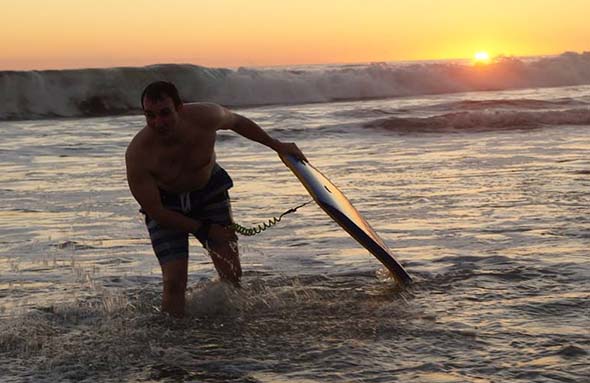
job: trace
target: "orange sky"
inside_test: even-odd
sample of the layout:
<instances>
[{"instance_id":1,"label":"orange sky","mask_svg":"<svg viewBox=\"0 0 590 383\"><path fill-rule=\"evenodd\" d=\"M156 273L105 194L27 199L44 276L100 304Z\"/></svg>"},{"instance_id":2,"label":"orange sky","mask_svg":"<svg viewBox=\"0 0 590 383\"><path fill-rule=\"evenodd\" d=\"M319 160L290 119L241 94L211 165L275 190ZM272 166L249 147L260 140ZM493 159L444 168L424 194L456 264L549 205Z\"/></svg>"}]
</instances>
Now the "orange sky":
<instances>
[{"instance_id":1,"label":"orange sky","mask_svg":"<svg viewBox=\"0 0 590 383\"><path fill-rule=\"evenodd\" d=\"M499 54L524 56L590 50L590 0L276 0L20 0L4 4L0 16L0 70L128 66L139 66L157 63L186 63L226 67L460 58L471 58L476 51L487 51L493 56Z\"/></svg>"}]
</instances>

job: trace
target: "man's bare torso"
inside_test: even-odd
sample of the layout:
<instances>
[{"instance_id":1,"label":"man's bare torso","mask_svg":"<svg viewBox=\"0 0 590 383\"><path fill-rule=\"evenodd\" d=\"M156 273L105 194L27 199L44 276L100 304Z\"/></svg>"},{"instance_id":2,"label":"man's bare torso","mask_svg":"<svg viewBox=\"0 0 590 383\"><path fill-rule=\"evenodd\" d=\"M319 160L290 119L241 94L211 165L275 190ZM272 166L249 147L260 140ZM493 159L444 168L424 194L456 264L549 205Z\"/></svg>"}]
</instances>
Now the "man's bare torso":
<instances>
[{"instance_id":1,"label":"man's bare torso","mask_svg":"<svg viewBox=\"0 0 590 383\"><path fill-rule=\"evenodd\" d=\"M160 189L173 192L183 192L201 189L207 184L216 159L214 149L216 134L216 127L209 124L215 121L209 119L207 105L197 104L186 104L179 114L179 122L172 138L145 127L139 132L130 146L141 160L141 165L153 178Z\"/></svg>"}]
</instances>

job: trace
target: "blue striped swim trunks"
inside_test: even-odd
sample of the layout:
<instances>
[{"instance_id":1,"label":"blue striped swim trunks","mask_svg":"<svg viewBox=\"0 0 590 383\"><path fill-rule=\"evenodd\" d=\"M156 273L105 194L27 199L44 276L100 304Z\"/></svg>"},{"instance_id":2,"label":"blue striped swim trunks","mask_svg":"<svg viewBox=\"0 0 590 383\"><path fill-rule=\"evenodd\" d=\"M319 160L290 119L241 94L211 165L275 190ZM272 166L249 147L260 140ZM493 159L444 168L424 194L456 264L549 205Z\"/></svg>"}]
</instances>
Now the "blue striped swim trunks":
<instances>
[{"instance_id":1,"label":"blue striped swim trunks","mask_svg":"<svg viewBox=\"0 0 590 383\"><path fill-rule=\"evenodd\" d=\"M201 189L189 192L177 193L168 192L160 189L160 195L163 206L168 209L178 212L202 222L210 224L229 225L233 222L231 211L231 207L228 190L233 186L233 182L228 173L215 163L209 182ZM188 233L181 231L160 226L156 221L146 215L145 220L153 248L160 264L164 264L170 261L188 257ZM208 240L206 232L200 230L193 234L205 248Z\"/></svg>"}]
</instances>

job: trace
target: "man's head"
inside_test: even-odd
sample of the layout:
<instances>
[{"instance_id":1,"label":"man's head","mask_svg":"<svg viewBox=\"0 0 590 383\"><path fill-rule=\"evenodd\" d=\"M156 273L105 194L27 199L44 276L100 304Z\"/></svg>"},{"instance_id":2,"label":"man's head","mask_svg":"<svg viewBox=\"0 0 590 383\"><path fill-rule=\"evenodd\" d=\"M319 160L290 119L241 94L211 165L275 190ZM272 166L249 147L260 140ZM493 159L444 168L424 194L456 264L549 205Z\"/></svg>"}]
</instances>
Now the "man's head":
<instances>
[{"instance_id":1,"label":"man's head","mask_svg":"<svg viewBox=\"0 0 590 383\"><path fill-rule=\"evenodd\" d=\"M154 130L161 135L168 135L175 129L179 118L178 113L183 107L178 91L173 83L161 81L150 83L144 90L141 97L141 102L148 127Z\"/></svg>"},{"instance_id":2,"label":"man's head","mask_svg":"<svg viewBox=\"0 0 590 383\"><path fill-rule=\"evenodd\" d=\"M161 101L167 97L171 98L174 104L177 108L182 105L182 101L180 97L177 89L173 83L164 81L157 81L149 84L143 91L141 97L141 101L142 109L144 109L144 104L146 99L153 102L157 101Z\"/></svg>"}]
</instances>

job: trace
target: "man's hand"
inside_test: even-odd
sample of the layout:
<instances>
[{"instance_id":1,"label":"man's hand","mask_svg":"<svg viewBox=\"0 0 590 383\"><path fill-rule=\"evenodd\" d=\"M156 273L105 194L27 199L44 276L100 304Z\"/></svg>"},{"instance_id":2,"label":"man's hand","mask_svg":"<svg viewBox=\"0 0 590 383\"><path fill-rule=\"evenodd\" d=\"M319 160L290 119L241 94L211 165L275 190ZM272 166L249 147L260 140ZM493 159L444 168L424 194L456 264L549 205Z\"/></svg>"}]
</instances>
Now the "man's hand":
<instances>
[{"instance_id":1,"label":"man's hand","mask_svg":"<svg viewBox=\"0 0 590 383\"><path fill-rule=\"evenodd\" d=\"M280 156L290 155L294 155L295 157L301 161L307 161L307 159L301 150L297 146L295 143L284 143L277 140L273 148Z\"/></svg>"}]
</instances>

